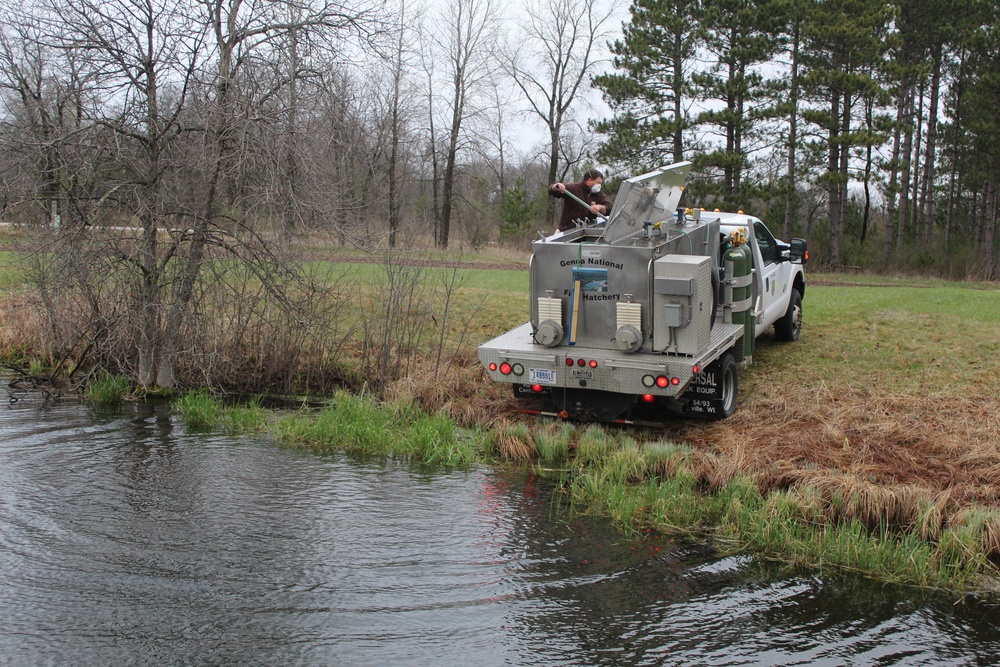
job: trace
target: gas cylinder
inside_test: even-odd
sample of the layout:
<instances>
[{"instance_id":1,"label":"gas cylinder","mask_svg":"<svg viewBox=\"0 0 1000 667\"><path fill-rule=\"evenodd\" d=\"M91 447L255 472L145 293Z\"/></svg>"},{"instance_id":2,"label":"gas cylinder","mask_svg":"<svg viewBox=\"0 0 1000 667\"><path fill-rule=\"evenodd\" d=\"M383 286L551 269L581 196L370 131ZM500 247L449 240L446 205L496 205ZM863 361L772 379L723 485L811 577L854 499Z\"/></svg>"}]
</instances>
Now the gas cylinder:
<instances>
[{"instance_id":1,"label":"gas cylinder","mask_svg":"<svg viewBox=\"0 0 1000 667\"><path fill-rule=\"evenodd\" d=\"M741 235L737 229L730 238L731 245L724 255L725 273L732 294L730 305L733 323L744 325L743 348L743 357L748 360L753 354L755 337L755 324L752 312L752 254L746 243L745 231Z\"/></svg>"}]
</instances>

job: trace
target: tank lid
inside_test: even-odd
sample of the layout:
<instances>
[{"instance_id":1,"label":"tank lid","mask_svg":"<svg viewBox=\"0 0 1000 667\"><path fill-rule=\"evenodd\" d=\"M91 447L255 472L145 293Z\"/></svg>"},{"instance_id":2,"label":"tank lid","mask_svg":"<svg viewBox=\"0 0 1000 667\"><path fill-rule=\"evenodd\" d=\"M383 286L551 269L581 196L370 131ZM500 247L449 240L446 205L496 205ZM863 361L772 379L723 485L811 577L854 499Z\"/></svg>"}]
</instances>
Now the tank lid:
<instances>
[{"instance_id":1,"label":"tank lid","mask_svg":"<svg viewBox=\"0 0 1000 667\"><path fill-rule=\"evenodd\" d=\"M642 175L623 181L613 204L610 216L602 236L603 240L609 243L625 238L642 229L645 222L654 223L668 220L672 218L683 193L685 181L692 166L691 162L685 161L663 167Z\"/></svg>"}]
</instances>

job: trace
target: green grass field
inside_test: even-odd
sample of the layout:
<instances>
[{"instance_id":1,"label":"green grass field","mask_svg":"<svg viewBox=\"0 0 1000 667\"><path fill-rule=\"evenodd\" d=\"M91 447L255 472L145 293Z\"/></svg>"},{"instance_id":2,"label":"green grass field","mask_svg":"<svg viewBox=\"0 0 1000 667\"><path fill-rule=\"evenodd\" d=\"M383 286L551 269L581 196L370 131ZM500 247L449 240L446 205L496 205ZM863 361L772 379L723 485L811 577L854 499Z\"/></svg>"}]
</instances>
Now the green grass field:
<instances>
[{"instance_id":1,"label":"green grass field","mask_svg":"<svg viewBox=\"0 0 1000 667\"><path fill-rule=\"evenodd\" d=\"M748 377L754 382L794 382L807 389L826 384L859 384L894 393L913 393L921 396L964 395L1000 396L995 378L1000 370L1000 289L944 282L932 287L920 287L905 283L892 286L831 286L807 284L804 306L804 326L801 340L795 345L777 345L767 338L760 340L760 354Z\"/></svg>"}]
</instances>

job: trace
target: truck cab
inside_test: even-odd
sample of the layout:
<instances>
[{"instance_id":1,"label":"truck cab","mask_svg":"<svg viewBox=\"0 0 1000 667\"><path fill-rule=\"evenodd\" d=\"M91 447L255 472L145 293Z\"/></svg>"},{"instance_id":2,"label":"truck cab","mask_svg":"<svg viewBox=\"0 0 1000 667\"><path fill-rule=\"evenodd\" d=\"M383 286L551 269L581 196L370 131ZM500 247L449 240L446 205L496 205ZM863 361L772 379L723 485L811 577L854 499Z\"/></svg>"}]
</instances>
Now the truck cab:
<instances>
[{"instance_id":1,"label":"truck cab","mask_svg":"<svg viewBox=\"0 0 1000 667\"><path fill-rule=\"evenodd\" d=\"M739 213L718 213L721 233L727 236L739 229L747 229L748 243L754 256L753 305L756 338L773 326L781 327L781 319L789 315L786 325L792 325L792 330L776 330L776 336L781 340L789 342L797 340L801 330L802 320L802 300L805 294L804 265L808 258L805 242L798 238L791 244L778 241L760 219Z\"/></svg>"}]
</instances>

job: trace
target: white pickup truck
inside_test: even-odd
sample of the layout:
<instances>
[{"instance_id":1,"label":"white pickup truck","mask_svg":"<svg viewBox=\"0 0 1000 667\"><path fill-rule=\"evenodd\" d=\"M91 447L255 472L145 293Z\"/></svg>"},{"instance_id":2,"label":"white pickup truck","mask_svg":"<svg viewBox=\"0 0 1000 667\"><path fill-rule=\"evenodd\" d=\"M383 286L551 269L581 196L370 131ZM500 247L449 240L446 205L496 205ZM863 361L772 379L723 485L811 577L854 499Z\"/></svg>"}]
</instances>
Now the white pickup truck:
<instances>
[{"instance_id":1,"label":"white pickup truck","mask_svg":"<svg viewBox=\"0 0 1000 667\"><path fill-rule=\"evenodd\" d=\"M636 414L665 413L718 420L732 415L737 406L738 370L752 362L755 338L773 326L778 340L795 341L800 336L805 289L804 266L808 258L806 242L798 238L787 244L777 241L760 219L741 213L707 212L701 209L676 209L691 164L674 164L623 182L608 218L598 225L582 226L533 242L529 267L530 321L479 346L479 359L493 380L513 384L515 395L548 403L549 410L528 410L568 418L629 422Z\"/></svg>"}]
</instances>

